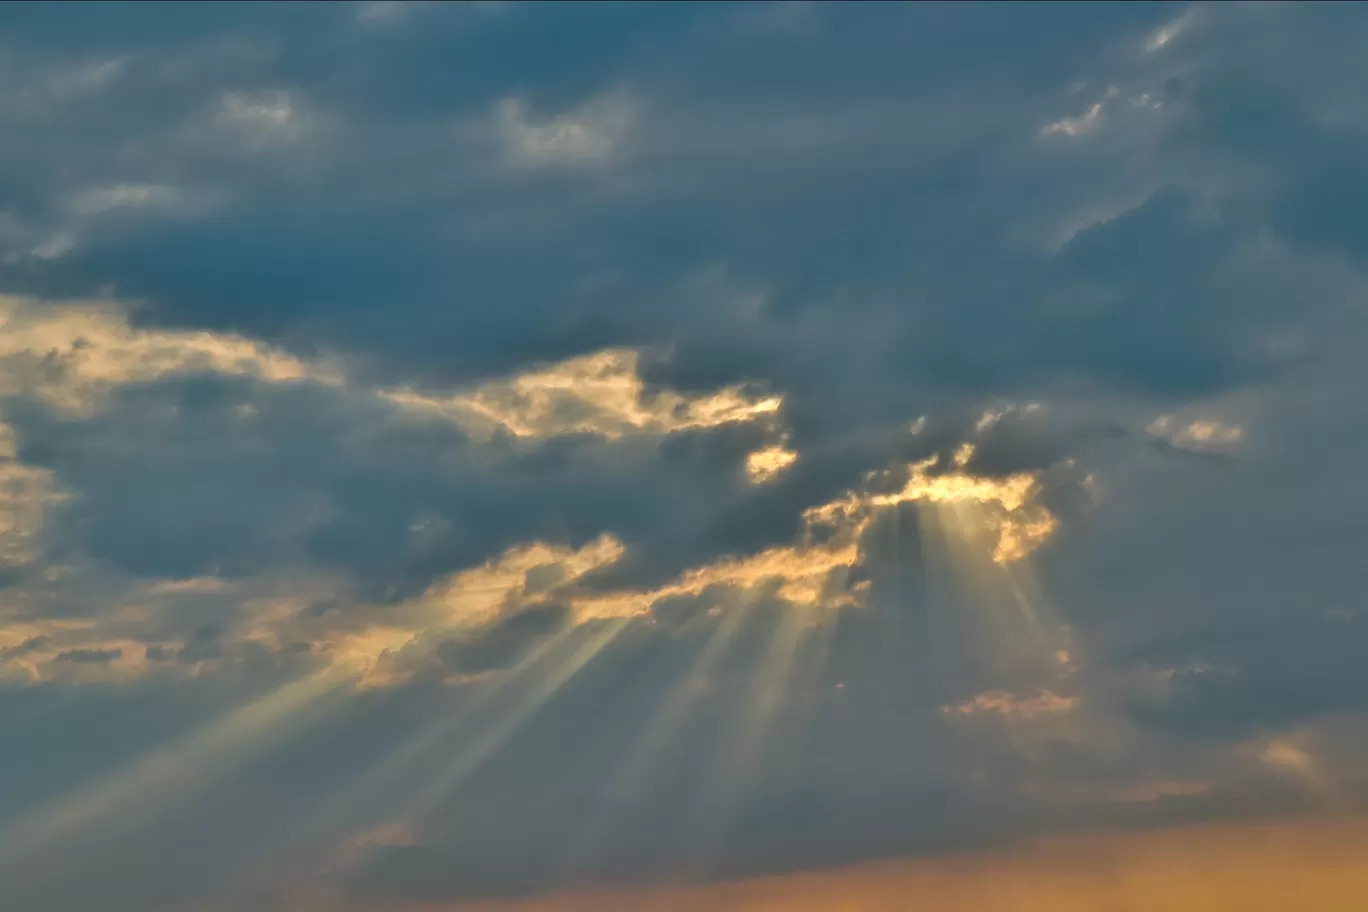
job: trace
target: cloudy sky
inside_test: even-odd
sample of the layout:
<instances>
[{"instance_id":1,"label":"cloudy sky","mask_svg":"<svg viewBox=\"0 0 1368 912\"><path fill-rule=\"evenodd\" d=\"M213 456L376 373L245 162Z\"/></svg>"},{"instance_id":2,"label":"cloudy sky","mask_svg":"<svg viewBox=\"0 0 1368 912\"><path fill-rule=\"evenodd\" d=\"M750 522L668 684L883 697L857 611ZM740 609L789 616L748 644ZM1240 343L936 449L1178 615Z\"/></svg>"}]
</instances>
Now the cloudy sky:
<instances>
[{"instance_id":1,"label":"cloudy sky","mask_svg":"<svg viewBox=\"0 0 1368 912\"><path fill-rule=\"evenodd\" d=\"M414 912L418 910L904 910L1153 909L1357 909L1368 888L1368 570L1368 171L1368 11L1357 5L392 4L9 4L0 13L0 909L51 912Z\"/></svg>"}]
</instances>

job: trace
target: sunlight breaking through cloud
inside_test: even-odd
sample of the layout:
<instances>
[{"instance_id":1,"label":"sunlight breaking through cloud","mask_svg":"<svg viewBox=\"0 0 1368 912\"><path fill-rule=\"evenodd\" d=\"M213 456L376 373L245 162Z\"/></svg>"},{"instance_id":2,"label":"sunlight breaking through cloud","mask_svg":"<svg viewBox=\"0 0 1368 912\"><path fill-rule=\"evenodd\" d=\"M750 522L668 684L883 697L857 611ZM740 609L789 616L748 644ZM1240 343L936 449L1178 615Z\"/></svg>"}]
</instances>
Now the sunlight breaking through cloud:
<instances>
[{"instance_id":1,"label":"sunlight breaking through cloud","mask_svg":"<svg viewBox=\"0 0 1368 912\"><path fill-rule=\"evenodd\" d=\"M613 440L632 433L663 434L775 418L783 401L778 396L754 396L739 387L730 387L709 395L691 398L670 390L648 391L638 372L639 354L633 350L615 349L566 360L550 367L483 384L472 392L446 398L426 396L410 390L384 392L384 397L409 408L434 412L448 417L474 433L487 435L499 428L519 438L538 438L571 434L596 434Z\"/></svg>"}]
</instances>

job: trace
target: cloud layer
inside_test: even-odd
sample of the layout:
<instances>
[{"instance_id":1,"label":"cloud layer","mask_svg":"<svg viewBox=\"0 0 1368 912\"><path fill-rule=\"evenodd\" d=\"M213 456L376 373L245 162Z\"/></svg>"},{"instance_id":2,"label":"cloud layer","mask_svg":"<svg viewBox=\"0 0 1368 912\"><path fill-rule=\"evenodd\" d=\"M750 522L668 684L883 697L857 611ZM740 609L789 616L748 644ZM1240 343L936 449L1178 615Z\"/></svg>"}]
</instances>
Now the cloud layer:
<instances>
[{"instance_id":1,"label":"cloud layer","mask_svg":"<svg viewBox=\"0 0 1368 912\"><path fill-rule=\"evenodd\" d=\"M1161 846L1260 819L1363 810L1368 624L1363 603L1365 252L1361 43L1368 23L1353 7L1250 5L1108 7L747 5L646 7L388 3L162 10L15 6L0 13L0 258L0 875L0 906L61 910L396 910L545 894L548 909L638 886L791 872L962 852L1005 870L1049 834L1162 827ZM1084 896L1062 880L1039 895Z\"/></svg>"}]
</instances>

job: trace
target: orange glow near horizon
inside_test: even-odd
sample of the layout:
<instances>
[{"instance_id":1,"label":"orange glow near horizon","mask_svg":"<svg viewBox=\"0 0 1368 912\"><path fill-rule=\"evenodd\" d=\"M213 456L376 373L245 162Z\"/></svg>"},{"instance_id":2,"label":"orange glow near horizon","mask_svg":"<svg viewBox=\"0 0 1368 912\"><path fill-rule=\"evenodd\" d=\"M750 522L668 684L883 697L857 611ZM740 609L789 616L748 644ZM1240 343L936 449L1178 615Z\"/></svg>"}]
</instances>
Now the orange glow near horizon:
<instances>
[{"instance_id":1,"label":"orange glow near horizon","mask_svg":"<svg viewBox=\"0 0 1368 912\"><path fill-rule=\"evenodd\" d=\"M809 871L693 887L573 892L527 900L373 906L367 912L635 912L781 912L906 912L912 908L944 912L1173 912L1283 912L1292 905L1317 912L1361 912L1368 897L1368 819L1311 819L1293 823L1207 825L1146 831L1069 835L1042 839L1004 850L925 859L888 861L822 871Z\"/></svg>"}]
</instances>

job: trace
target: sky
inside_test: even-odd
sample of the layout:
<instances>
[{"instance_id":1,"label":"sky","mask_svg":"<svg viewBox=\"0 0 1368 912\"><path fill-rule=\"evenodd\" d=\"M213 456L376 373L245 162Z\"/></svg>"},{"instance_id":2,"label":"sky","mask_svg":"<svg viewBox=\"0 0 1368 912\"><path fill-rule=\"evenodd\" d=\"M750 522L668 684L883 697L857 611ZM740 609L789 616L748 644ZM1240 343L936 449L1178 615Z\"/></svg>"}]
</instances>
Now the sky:
<instances>
[{"instance_id":1,"label":"sky","mask_svg":"<svg viewBox=\"0 0 1368 912\"><path fill-rule=\"evenodd\" d=\"M1368 482L1368 68L1368 12L1357 4L211 3L6 4L0 8L0 851L0 908L41 912L567 912L574 909L986 911L1358 909L1368 889Z\"/></svg>"}]
</instances>

